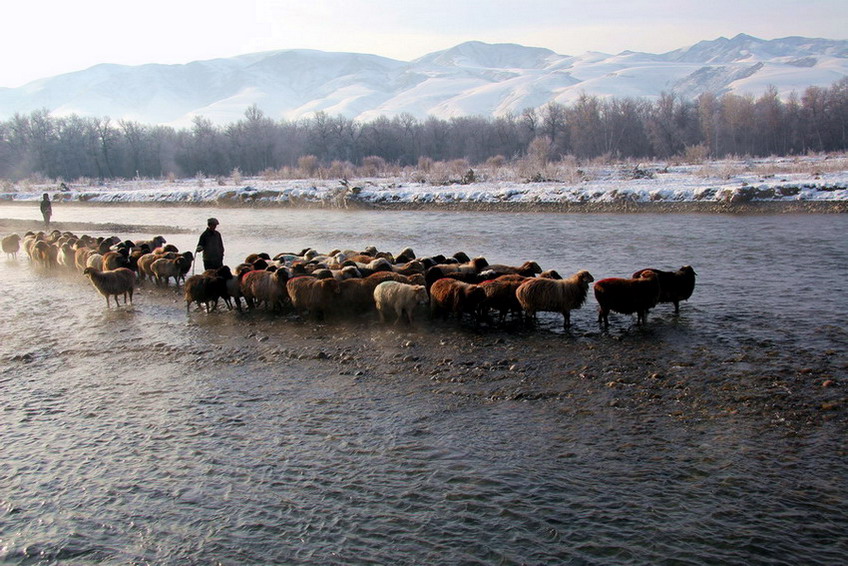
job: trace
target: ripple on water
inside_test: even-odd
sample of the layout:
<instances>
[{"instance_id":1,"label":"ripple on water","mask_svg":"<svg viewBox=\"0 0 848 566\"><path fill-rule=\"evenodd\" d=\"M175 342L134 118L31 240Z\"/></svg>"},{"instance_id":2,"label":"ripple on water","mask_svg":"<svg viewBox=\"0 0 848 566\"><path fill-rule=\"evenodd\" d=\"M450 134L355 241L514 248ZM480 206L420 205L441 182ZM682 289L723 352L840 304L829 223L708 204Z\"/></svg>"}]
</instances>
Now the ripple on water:
<instances>
[{"instance_id":1,"label":"ripple on water","mask_svg":"<svg viewBox=\"0 0 848 566\"><path fill-rule=\"evenodd\" d=\"M592 301L574 315L574 330L563 332L559 316L542 316L539 328L512 333L423 326L406 336L282 320L225 313L188 316L176 292L140 289L133 307L108 310L85 279L36 273L25 263L0 265L4 338L0 345L0 443L0 523L3 527L0 561L19 563L505 563L840 563L844 560L846 519L844 426L824 420L796 437L762 424L769 419L744 408L772 405L797 394L799 370L809 367L811 379L842 370L845 303L839 300L848 251L817 234L844 233L845 219L817 218L815 229L793 216L774 220L702 217L534 216L534 235L514 229L515 217L482 215L466 217L401 215L419 232L394 229L377 245L388 248L412 241L420 255L463 248L502 263L531 258L565 272L586 266L597 277L626 275L645 265L695 264L700 280L695 295L675 317L667 304L653 310L648 328L636 328L631 317L615 316L609 333L599 333ZM228 253L239 254L263 244L281 248L354 246L374 243L372 215L301 225L302 217L286 212L237 211L229 221ZM440 383L390 357L390 340L438 344L441 338L455 383ZM480 347L513 349L501 356L527 372L509 382L526 401L498 401L496 376L508 374L473 364ZM741 385L736 415L694 411L706 398ZM801 301L777 273L817 273ZM361 376L342 375L335 356L341 351L370 369ZM259 348L233 344L248 333L269 337ZM162 222L180 225L179 210L154 210ZM527 369L542 359L556 360L561 367ZM792 247L795 236L813 240L803 251ZM398 366L397 373L380 373L388 358ZM616 241L642 241L625 253ZM668 416L679 407L687 418ZM554 356L559 348L575 359Z\"/></svg>"}]
</instances>

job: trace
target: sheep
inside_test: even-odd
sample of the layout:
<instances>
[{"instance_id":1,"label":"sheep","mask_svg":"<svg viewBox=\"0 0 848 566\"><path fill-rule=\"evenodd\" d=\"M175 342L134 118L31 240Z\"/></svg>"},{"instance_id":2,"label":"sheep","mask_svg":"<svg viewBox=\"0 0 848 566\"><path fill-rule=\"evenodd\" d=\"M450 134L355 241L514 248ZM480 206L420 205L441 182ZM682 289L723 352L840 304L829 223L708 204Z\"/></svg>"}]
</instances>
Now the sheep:
<instances>
[{"instance_id":1,"label":"sheep","mask_svg":"<svg viewBox=\"0 0 848 566\"><path fill-rule=\"evenodd\" d=\"M194 261L194 254L190 251L186 251L181 254L185 260L180 266L180 270L179 279L184 282L187 274L192 265Z\"/></svg>"},{"instance_id":2,"label":"sheep","mask_svg":"<svg viewBox=\"0 0 848 566\"><path fill-rule=\"evenodd\" d=\"M179 289L179 284L183 271L183 267L187 261L184 256L178 256L174 259L164 258L157 259L150 264L150 270L156 279L157 286L163 283L166 288L170 278L173 277L175 281L175 286Z\"/></svg>"},{"instance_id":3,"label":"sheep","mask_svg":"<svg viewBox=\"0 0 848 566\"><path fill-rule=\"evenodd\" d=\"M571 323L570 318L570 311L580 308L585 301L589 285L594 279L588 271L582 270L568 278L560 280L543 278L531 278L522 283L516 290L516 296L520 305L527 315L532 318L539 312L558 312L563 314L563 329L568 329Z\"/></svg>"},{"instance_id":4,"label":"sheep","mask_svg":"<svg viewBox=\"0 0 848 566\"><path fill-rule=\"evenodd\" d=\"M399 252L396 257L396 261L401 257L409 258L410 261L416 259L416 256L414 252L411 247L406 247Z\"/></svg>"},{"instance_id":5,"label":"sheep","mask_svg":"<svg viewBox=\"0 0 848 566\"><path fill-rule=\"evenodd\" d=\"M45 268L52 268L58 264L58 248L54 245L42 240L35 242L35 243L32 249L31 256L33 261L39 266Z\"/></svg>"},{"instance_id":6,"label":"sheep","mask_svg":"<svg viewBox=\"0 0 848 566\"><path fill-rule=\"evenodd\" d=\"M527 277L516 274L506 274L491 280L484 281L479 284L484 290L486 294L486 299L482 306L482 313L485 318L488 314L488 310L493 309L498 310L500 314L499 321L503 322L508 312L521 313L522 309L520 304L516 296L516 290L523 282L527 280Z\"/></svg>"},{"instance_id":7,"label":"sheep","mask_svg":"<svg viewBox=\"0 0 848 566\"><path fill-rule=\"evenodd\" d=\"M449 268L445 270L445 264L439 264L427 269L424 275L425 281L425 285L429 291L435 281L444 278L450 278L473 284L479 283L483 280L479 274L475 272L468 273L459 271L451 271Z\"/></svg>"},{"instance_id":8,"label":"sheep","mask_svg":"<svg viewBox=\"0 0 848 566\"><path fill-rule=\"evenodd\" d=\"M75 252L74 260L74 264L76 268L82 271L88 266L88 259L94 252L93 248L85 247L78 247Z\"/></svg>"},{"instance_id":9,"label":"sheep","mask_svg":"<svg viewBox=\"0 0 848 566\"><path fill-rule=\"evenodd\" d=\"M132 241L133 247L140 248L147 245L148 250L154 250L163 246L166 244L166 239L160 235L156 236L149 240L141 240L133 242Z\"/></svg>"},{"instance_id":10,"label":"sheep","mask_svg":"<svg viewBox=\"0 0 848 566\"><path fill-rule=\"evenodd\" d=\"M538 263L534 261L526 261L520 266L510 266L497 264L493 265L488 265L485 269L484 273L492 272L498 275L498 276L508 274L518 274L527 277L532 277L543 272Z\"/></svg>"},{"instance_id":11,"label":"sheep","mask_svg":"<svg viewBox=\"0 0 848 566\"><path fill-rule=\"evenodd\" d=\"M674 304L674 314L679 314L679 302L690 298L694 290L696 273L690 265L686 265L674 272L666 271L650 268L637 271L631 277L638 278L646 271L652 271L657 274L660 286L660 294L658 303L668 303L670 302Z\"/></svg>"},{"instance_id":12,"label":"sheep","mask_svg":"<svg viewBox=\"0 0 848 566\"><path fill-rule=\"evenodd\" d=\"M413 281L412 277L389 271L382 271L370 275L365 278L371 284L375 287L380 283L384 281L394 281L409 284L423 284L423 282Z\"/></svg>"},{"instance_id":13,"label":"sheep","mask_svg":"<svg viewBox=\"0 0 848 566\"><path fill-rule=\"evenodd\" d=\"M57 261L59 265L67 269L72 269L75 265L75 260L76 250L70 242L65 242L60 246Z\"/></svg>"},{"instance_id":14,"label":"sheep","mask_svg":"<svg viewBox=\"0 0 848 566\"><path fill-rule=\"evenodd\" d=\"M650 270L642 270L638 278L606 278L596 282L594 286L594 293L599 306L598 322L605 327L609 326L608 316L610 311L626 314L637 313L637 324L647 323L647 312L656 305L659 299L661 290L659 278L655 272Z\"/></svg>"},{"instance_id":15,"label":"sheep","mask_svg":"<svg viewBox=\"0 0 848 566\"><path fill-rule=\"evenodd\" d=\"M340 293L340 282L333 278L320 280L310 276L298 276L289 280L286 285L287 292L290 298L292 305L297 312L302 315L307 312L320 319L332 308L335 297Z\"/></svg>"},{"instance_id":16,"label":"sheep","mask_svg":"<svg viewBox=\"0 0 848 566\"><path fill-rule=\"evenodd\" d=\"M439 267L444 273L457 272L468 274L478 274L490 265L484 257L478 257L466 262L453 264L451 263L444 263L438 264L434 267Z\"/></svg>"},{"instance_id":17,"label":"sheep","mask_svg":"<svg viewBox=\"0 0 848 566\"><path fill-rule=\"evenodd\" d=\"M404 316L410 325L413 321L413 312L417 304L426 304L429 299L424 285L410 285L394 281L383 281L376 286L373 293L374 301L380 317L380 321L384 323L387 312L393 311L396 316L395 322L399 322Z\"/></svg>"},{"instance_id":18,"label":"sheep","mask_svg":"<svg viewBox=\"0 0 848 566\"><path fill-rule=\"evenodd\" d=\"M254 308L264 302L266 307L273 310L281 310L288 298L286 287L288 279L288 272L282 268L273 272L262 270L253 270L244 274L241 280L242 293L249 307Z\"/></svg>"},{"instance_id":19,"label":"sheep","mask_svg":"<svg viewBox=\"0 0 848 566\"><path fill-rule=\"evenodd\" d=\"M107 308L110 307L109 297L114 295L117 308L119 305L118 298L119 294L124 296L124 304L127 305L127 296L129 296L129 302L132 303L133 293L136 276L132 271L126 268L119 268L115 270L107 271L102 271L92 267L88 267L83 271L83 275L88 276L95 288L106 298Z\"/></svg>"},{"instance_id":20,"label":"sheep","mask_svg":"<svg viewBox=\"0 0 848 566\"><path fill-rule=\"evenodd\" d=\"M21 236L15 233L5 237L2 240L2 249L7 255L7 259L17 259L17 254L20 249Z\"/></svg>"},{"instance_id":21,"label":"sheep","mask_svg":"<svg viewBox=\"0 0 848 566\"><path fill-rule=\"evenodd\" d=\"M413 260L405 263L392 265L392 270L397 273L404 275L411 275L417 273L424 273L425 269L424 265L421 261Z\"/></svg>"},{"instance_id":22,"label":"sheep","mask_svg":"<svg viewBox=\"0 0 848 566\"><path fill-rule=\"evenodd\" d=\"M141 255L137 260L137 270L140 281L145 281L148 277L152 279L155 277L150 267L155 260L165 257L165 254L158 254L152 252Z\"/></svg>"},{"instance_id":23,"label":"sheep","mask_svg":"<svg viewBox=\"0 0 848 566\"><path fill-rule=\"evenodd\" d=\"M198 275L193 275L186 280L184 286L184 295L186 302L186 310L189 314L191 302L195 302L199 306L204 305L207 313L217 309L218 298L226 298L227 291L225 279L215 270Z\"/></svg>"},{"instance_id":24,"label":"sheep","mask_svg":"<svg viewBox=\"0 0 848 566\"><path fill-rule=\"evenodd\" d=\"M334 305L332 310L334 314L359 314L367 312L375 308L373 292L379 281L369 277L362 279L350 279L339 281L338 294L334 299Z\"/></svg>"},{"instance_id":25,"label":"sheep","mask_svg":"<svg viewBox=\"0 0 848 566\"><path fill-rule=\"evenodd\" d=\"M212 274L205 272L208 275L212 275L222 278L224 285L224 291L221 296L224 300L230 310L233 308L233 302L235 302L235 308L241 313L241 297L243 296L241 288L241 279L250 269L237 270L236 274L233 274L229 267L224 265Z\"/></svg>"},{"instance_id":26,"label":"sheep","mask_svg":"<svg viewBox=\"0 0 848 566\"><path fill-rule=\"evenodd\" d=\"M99 253L93 252L89 254L86 260L86 267L93 267L99 271L103 271L103 256Z\"/></svg>"},{"instance_id":27,"label":"sheep","mask_svg":"<svg viewBox=\"0 0 848 566\"><path fill-rule=\"evenodd\" d=\"M387 260L383 258L376 259L373 259L367 263L355 262L356 266L362 275L365 276L382 271L392 271L392 264Z\"/></svg>"},{"instance_id":28,"label":"sheep","mask_svg":"<svg viewBox=\"0 0 848 566\"><path fill-rule=\"evenodd\" d=\"M486 294L483 288L475 284L471 284L451 278L443 278L434 282L429 291L431 315L434 318L441 313L445 319L453 312L461 320L463 313L469 313L479 320L479 311L486 298Z\"/></svg>"},{"instance_id":29,"label":"sheep","mask_svg":"<svg viewBox=\"0 0 848 566\"><path fill-rule=\"evenodd\" d=\"M22 240L22 246L29 259L32 260L32 254L35 244L39 241L44 240L44 235L41 231L37 234L31 233L33 232L28 232Z\"/></svg>"},{"instance_id":30,"label":"sheep","mask_svg":"<svg viewBox=\"0 0 848 566\"><path fill-rule=\"evenodd\" d=\"M112 246L113 246L120 242L120 239L115 236L112 236L108 238L98 239L97 252L102 255L111 250Z\"/></svg>"},{"instance_id":31,"label":"sheep","mask_svg":"<svg viewBox=\"0 0 848 566\"><path fill-rule=\"evenodd\" d=\"M129 267L128 257L121 251L109 251L102 255L102 270L113 270L119 267Z\"/></svg>"},{"instance_id":32,"label":"sheep","mask_svg":"<svg viewBox=\"0 0 848 566\"><path fill-rule=\"evenodd\" d=\"M339 270L331 270L332 276L338 280L350 279L355 278L361 278L362 274L360 270L354 265L348 265Z\"/></svg>"}]
</instances>

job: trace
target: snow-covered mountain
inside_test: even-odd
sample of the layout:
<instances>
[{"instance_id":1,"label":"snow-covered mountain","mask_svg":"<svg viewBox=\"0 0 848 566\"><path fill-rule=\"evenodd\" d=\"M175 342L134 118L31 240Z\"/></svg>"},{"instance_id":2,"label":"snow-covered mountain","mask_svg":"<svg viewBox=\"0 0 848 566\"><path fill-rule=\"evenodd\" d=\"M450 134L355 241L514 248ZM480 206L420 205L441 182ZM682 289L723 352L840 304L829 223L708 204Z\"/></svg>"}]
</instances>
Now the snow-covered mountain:
<instances>
[{"instance_id":1,"label":"snow-covered mountain","mask_svg":"<svg viewBox=\"0 0 848 566\"><path fill-rule=\"evenodd\" d=\"M135 120L143 123L188 126L194 116L201 115L219 124L237 121L253 103L272 118L296 119L321 111L366 121L406 113L422 119L430 115L443 118L467 115L499 116L554 101L568 104L584 93L601 96L654 98L667 91L693 98L704 91L758 95L772 85L782 97L815 86L827 87L848 74L848 41L791 37L767 41L742 34L731 39L717 38L660 55L627 51L614 55L591 51L579 56L561 55L547 49L510 44L465 43L407 62L372 55L301 50L272 51L178 65L151 64L138 66L103 64L81 71L41 79L15 89L0 88L0 119L46 107L54 115L77 114Z\"/></svg>"}]
</instances>

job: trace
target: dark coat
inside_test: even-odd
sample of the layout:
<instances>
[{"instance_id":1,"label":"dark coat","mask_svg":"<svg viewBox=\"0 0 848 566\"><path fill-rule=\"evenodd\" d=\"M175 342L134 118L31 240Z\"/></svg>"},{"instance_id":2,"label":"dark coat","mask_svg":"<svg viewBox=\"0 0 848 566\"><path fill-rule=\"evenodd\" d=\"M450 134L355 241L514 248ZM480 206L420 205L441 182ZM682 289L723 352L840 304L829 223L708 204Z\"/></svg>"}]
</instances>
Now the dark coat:
<instances>
[{"instance_id":1,"label":"dark coat","mask_svg":"<svg viewBox=\"0 0 848 566\"><path fill-rule=\"evenodd\" d=\"M224 254L224 247L221 235L218 231L207 228L201 235L198 242L198 251L202 251L202 255L204 263L209 262L211 263L222 262Z\"/></svg>"}]
</instances>

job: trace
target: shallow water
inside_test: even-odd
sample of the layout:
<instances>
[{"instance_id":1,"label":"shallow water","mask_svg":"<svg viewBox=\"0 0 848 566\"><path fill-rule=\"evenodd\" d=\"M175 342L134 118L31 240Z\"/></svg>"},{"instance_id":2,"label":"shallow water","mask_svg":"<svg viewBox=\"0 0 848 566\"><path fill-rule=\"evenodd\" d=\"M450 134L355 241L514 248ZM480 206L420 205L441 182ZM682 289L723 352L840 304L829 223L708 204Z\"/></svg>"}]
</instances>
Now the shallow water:
<instances>
[{"instance_id":1,"label":"shallow water","mask_svg":"<svg viewBox=\"0 0 848 566\"><path fill-rule=\"evenodd\" d=\"M478 563L483 564L842 563L848 553L844 388L847 384L844 281L848 274L848 219L844 215L728 216L696 215L587 215L277 210L62 206L53 221L125 223L132 238L132 225L167 225L200 231L211 213L219 218L230 264L255 251L376 247L396 252L409 244L419 255L459 251L510 264L533 259L564 274L587 268L598 279L650 266L669 269L691 263L699 274L695 293L678 318L660 304L646 329L634 328L632 317L613 317L610 334L598 333L594 300L572 315L575 330L565 334L557 317L543 317L539 329L516 331L418 323L410 329L382 328L370 321L322 324L257 313L190 313L174 291L140 288L132 308L109 309L81 275L39 273L24 260L0 262L5 322L0 353L0 447L0 560L16 563ZM38 218L24 207L0 207L0 218ZM181 248L193 248L195 233L164 234Z\"/></svg>"}]
</instances>

